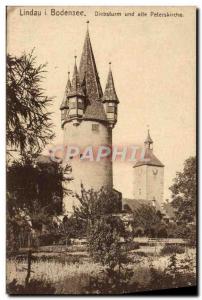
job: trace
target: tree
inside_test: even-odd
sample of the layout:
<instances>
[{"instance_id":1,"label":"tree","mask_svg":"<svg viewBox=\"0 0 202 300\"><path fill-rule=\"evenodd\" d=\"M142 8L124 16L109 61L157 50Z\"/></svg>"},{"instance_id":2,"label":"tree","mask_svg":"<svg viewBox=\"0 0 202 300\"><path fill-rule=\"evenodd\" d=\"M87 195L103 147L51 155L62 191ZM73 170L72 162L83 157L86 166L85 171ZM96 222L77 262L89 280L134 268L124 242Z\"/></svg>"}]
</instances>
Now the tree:
<instances>
[{"instance_id":1,"label":"tree","mask_svg":"<svg viewBox=\"0 0 202 300\"><path fill-rule=\"evenodd\" d=\"M50 120L50 112L47 111L47 107L51 104L52 99L45 95L44 90L41 85L45 72L46 64L41 64L37 66L36 59L32 52L28 54L25 53L19 57L12 56L8 53L7 58L7 70L6 83L7 105L6 135L7 137L7 151L10 156L11 152L17 150L23 156L31 154L39 154L44 147L54 136L52 129L52 124Z\"/></svg>"},{"instance_id":2,"label":"tree","mask_svg":"<svg viewBox=\"0 0 202 300\"><path fill-rule=\"evenodd\" d=\"M159 227L163 224L162 219L161 213L154 208L153 206L142 204L142 205L135 210L134 209L133 216L133 224L134 232L136 232L136 228L143 228L145 234L152 237L156 237L158 234Z\"/></svg>"},{"instance_id":3,"label":"tree","mask_svg":"<svg viewBox=\"0 0 202 300\"><path fill-rule=\"evenodd\" d=\"M76 198L80 201L80 205L76 207L74 207L74 216L83 223L83 225L86 229L89 222L94 223L98 216L110 214L115 213L117 213L121 211L121 205L122 207L121 201L113 191L105 188L101 188L98 192L92 189L86 191L82 183L81 188L81 195L76 194Z\"/></svg>"},{"instance_id":4,"label":"tree","mask_svg":"<svg viewBox=\"0 0 202 300\"><path fill-rule=\"evenodd\" d=\"M172 195L172 201L171 203L175 210L175 215L177 223L185 224L197 221L196 220L196 157L191 157L186 160L184 164L184 168L182 172L177 172L176 177L173 184L170 188Z\"/></svg>"},{"instance_id":5,"label":"tree","mask_svg":"<svg viewBox=\"0 0 202 300\"><path fill-rule=\"evenodd\" d=\"M91 276L89 286L85 288L91 293L118 293L127 292L129 281L133 273L126 265L129 262L127 242L128 234L125 229L124 223L117 214L121 210L120 200L114 192L103 188L98 191L90 190L86 191L82 184L81 189L81 196L76 195L80 202L80 206L74 209L75 217L85 223L88 246L88 250L93 260L102 264L105 267L99 276Z\"/></svg>"},{"instance_id":6,"label":"tree","mask_svg":"<svg viewBox=\"0 0 202 300\"><path fill-rule=\"evenodd\" d=\"M63 194L70 192L62 187L62 182L69 179L64 178L63 171L60 165L50 161L49 165L37 164L34 165L32 161L23 162L15 161L7 169L7 222L8 238L12 236L17 239L21 231L25 232L29 232L33 229L41 232L43 225L51 226L53 215L62 213L62 200Z\"/></svg>"},{"instance_id":7,"label":"tree","mask_svg":"<svg viewBox=\"0 0 202 300\"><path fill-rule=\"evenodd\" d=\"M126 233L124 225L120 218L116 216L102 216L95 221L93 225L88 228L88 239L89 251L94 260L101 263L113 270L116 266L120 266L124 259L122 251L122 247L120 241L126 237Z\"/></svg>"},{"instance_id":8,"label":"tree","mask_svg":"<svg viewBox=\"0 0 202 300\"><path fill-rule=\"evenodd\" d=\"M133 271L127 266L130 261L128 254L127 235L124 225L121 219L117 216L102 215L96 220L93 225L89 225L88 230L88 246L89 252L94 261L99 262L105 267L99 275L100 276L91 276L89 285L90 286L86 288L92 293L113 294L120 294L125 292L129 292L130 286L130 280L133 275Z\"/></svg>"}]
</instances>

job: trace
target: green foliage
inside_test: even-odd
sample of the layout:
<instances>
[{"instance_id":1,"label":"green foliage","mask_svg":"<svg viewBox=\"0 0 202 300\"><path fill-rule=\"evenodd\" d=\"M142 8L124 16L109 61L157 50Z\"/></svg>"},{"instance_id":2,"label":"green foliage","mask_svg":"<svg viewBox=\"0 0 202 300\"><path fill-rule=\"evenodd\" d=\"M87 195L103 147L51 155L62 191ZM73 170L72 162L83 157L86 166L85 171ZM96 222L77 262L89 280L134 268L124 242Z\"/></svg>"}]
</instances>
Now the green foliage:
<instances>
[{"instance_id":1,"label":"green foliage","mask_svg":"<svg viewBox=\"0 0 202 300\"><path fill-rule=\"evenodd\" d=\"M46 65L37 65L35 57L32 52L28 54L25 53L19 57L14 57L8 54L7 59L6 93L7 95L7 120L6 124L7 146L7 151L11 156L11 151L18 150L22 156L26 156L30 154L38 154L44 147L54 136L52 129L52 124L50 120L50 114L47 110L47 106L51 104L52 99L47 97L44 93L44 90L41 85L46 70L45 69Z\"/></svg>"},{"instance_id":2,"label":"green foliage","mask_svg":"<svg viewBox=\"0 0 202 300\"><path fill-rule=\"evenodd\" d=\"M25 210L31 217L31 215L35 216L36 223L43 221L41 217L45 214L52 214L61 212L61 200L63 193L62 183L64 180L63 176L63 172L60 166L53 162L50 166L42 167L39 165L34 165L31 160L24 163L16 161L10 166L8 166L7 173L7 190L10 196L8 200L8 212L12 214L13 210L17 209Z\"/></svg>"},{"instance_id":3,"label":"green foliage","mask_svg":"<svg viewBox=\"0 0 202 300\"><path fill-rule=\"evenodd\" d=\"M177 238L188 239L190 245L196 245L196 225L194 224L178 224L174 222L173 223L169 223L169 226L167 226L168 238Z\"/></svg>"},{"instance_id":4,"label":"green foliage","mask_svg":"<svg viewBox=\"0 0 202 300\"><path fill-rule=\"evenodd\" d=\"M51 229L52 223L52 216L61 213L62 209L62 198L63 194L68 192L66 189L62 188L62 182L67 180L63 175L63 170L59 165L53 162L45 166L38 164L34 164L33 161L25 160L20 162L18 161L13 162L13 164L8 166L7 171L7 237L9 241L9 248L13 249L17 247L17 244L24 246L19 240L21 234L22 239L25 240L26 236L34 229L39 232L42 230L42 226L45 225Z\"/></svg>"},{"instance_id":5,"label":"green foliage","mask_svg":"<svg viewBox=\"0 0 202 300\"><path fill-rule=\"evenodd\" d=\"M89 286L85 289L91 293L118 293L126 291L129 283L129 278L132 276L133 272L127 268L126 264L129 262L127 242L128 236L123 221L115 214L121 211L121 203L116 194L103 188L100 191L96 192L92 190L86 191L82 185L81 196L77 196L81 205L77 208L74 209L74 211L76 218L85 222L86 226L88 246L88 251L95 262L101 263L105 268L99 276L91 277Z\"/></svg>"},{"instance_id":6,"label":"green foliage","mask_svg":"<svg viewBox=\"0 0 202 300\"><path fill-rule=\"evenodd\" d=\"M185 252L185 247L184 245L176 244L165 244L165 245L161 251L161 255L168 255L177 254L181 254Z\"/></svg>"},{"instance_id":7,"label":"green foliage","mask_svg":"<svg viewBox=\"0 0 202 300\"><path fill-rule=\"evenodd\" d=\"M83 220L76 218L73 214L72 216L68 218L66 215L63 219L63 221L59 227L60 232L62 232L67 236L70 238L77 238L86 236L86 229L85 224L86 224Z\"/></svg>"},{"instance_id":8,"label":"green foliage","mask_svg":"<svg viewBox=\"0 0 202 300\"><path fill-rule=\"evenodd\" d=\"M151 237L166 237L167 235L166 229L164 224L162 220L162 216L160 212L158 211L152 206L146 205L144 204L139 207L133 212L133 223L132 223L135 235L140 236L138 235L142 235L142 230L144 231L144 235ZM141 228L141 232L137 231L138 228Z\"/></svg>"},{"instance_id":9,"label":"green foliage","mask_svg":"<svg viewBox=\"0 0 202 300\"><path fill-rule=\"evenodd\" d=\"M117 197L117 195L113 190L105 189L107 188L102 188L98 191L94 191L93 189L87 190L86 191L82 183L81 188L81 195L76 194L76 198L80 201L80 205L76 207L74 207L74 216L76 219L78 223L82 224L82 227L85 228L85 232L90 221L93 224L96 219L100 216L115 213L117 213L121 211L121 199Z\"/></svg>"},{"instance_id":10,"label":"green foliage","mask_svg":"<svg viewBox=\"0 0 202 300\"><path fill-rule=\"evenodd\" d=\"M130 281L133 275L133 271L127 268L121 270L121 272L115 271L117 270L107 269L103 271L97 276L91 276L89 281L89 285L85 287L85 293L94 294L100 294L104 295L113 294L124 294L132 292L137 288L137 283L135 283L131 284Z\"/></svg>"},{"instance_id":11,"label":"green foliage","mask_svg":"<svg viewBox=\"0 0 202 300\"><path fill-rule=\"evenodd\" d=\"M16 279L15 279L7 285L7 293L11 295L21 295L23 294L28 295L39 294L37 295L44 294L54 294L55 292L55 288L49 283L42 280L31 279L28 284L24 285L18 284Z\"/></svg>"},{"instance_id":12,"label":"green foliage","mask_svg":"<svg viewBox=\"0 0 202 300\"><path fill-rule=\"evenodd\" d=\"M129 242L127 248L130 252L130 250L135 250L140 249L140 244L138 242L130 241L130 244Z\"/></svg>"},{"instance_id":13,"label":"green foliage","mask_svg":"<svg viewBox=\"0 0 202 300\"><path fill-rule=\"evenodd\" d=\"M151 263L150 268L150 276L149 289L151 290L164 289L182 287L188 286L192 286L196 285L196 279L195 274L191 271L190 273L190 267L189 267L191 262L189 258L186 259L186 263L182 262L179 266L176 256L176 254L172 254L169 259L169 262L167 268L163 271L159 269L154 268L154 267Z\"/></svg>"},{"instance_id":14,"label":"green foliage","mask_svg":"<svg viewBox=\"0 0 202 300\"><path fill-rule=\"evenodd\" d=\"M171 203L175 210L176 221L184 225L184 224L197 221L196 220L196 158L194 157L190 157L185 161L184 166L183 172L177 172L177 174L173 184L170 188L170 189L172 193L172 201Z\"/></svg>"},{"instance_id":15,"label":"green foliage","mask_svg":"<svg viewBox=\"0 0 202 300\"><path fill-rule=\"evenodd\" d=\"M157 234L156 234L158 238L167 238L168 234L167 230L167 226L166 226L162 224L157 230Z\"/></svg>"},{"instance_id":16,"label":"green foliage","mask_svg":"<svg viewBox=\"0 0 202 300\"><path fill-rule=\"evenodd\" d=\"M120 240L126 236L125 228L123 223L120 218L113 216L103 216L98 219L92 224L89 224L88 233L88 243L89 251L94 260L103 264L107 266L112 269L120 265L125 262L126 259L125 250L126 252L125 245L120 243Z\"/></svg>"}]
</instances>

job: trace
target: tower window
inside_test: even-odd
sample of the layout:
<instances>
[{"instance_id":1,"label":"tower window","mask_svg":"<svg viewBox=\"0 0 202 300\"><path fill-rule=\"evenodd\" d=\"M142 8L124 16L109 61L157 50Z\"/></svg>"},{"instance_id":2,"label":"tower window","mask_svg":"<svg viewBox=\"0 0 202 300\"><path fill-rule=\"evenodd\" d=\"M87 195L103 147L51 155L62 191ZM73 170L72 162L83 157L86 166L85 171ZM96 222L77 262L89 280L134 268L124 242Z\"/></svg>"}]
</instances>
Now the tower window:
<instances>
[{"instance_id":1,"label":"tower window","mask_svg":"<svg viewBox=\"0 0 202 300\"><path fill-rule=\"evenodd\" d=\"M116 112L116 107L112 106L108 106L110 107L107 107L107 113L111 113Z\"/></svg>"},{"instance_id":2,"label":"tower window","mask_svg":"<svg viewBox=\"0 0 202 300\"><path fill-rule=\"evenodd\" d=\"M98 132L99 130L99 124L92 124L92 131L94 131Z\"/></svg>"},{"instance_id":3,"label":"tower window","mask_svg":"<svg viewBox=\"0 0 202 300\"><path fill-rule=\"evenodd\" d=\"M71 102L69 105L70 109L75 109L76 107L76 103L75 102Z\"/></svg>"}]
</instances>

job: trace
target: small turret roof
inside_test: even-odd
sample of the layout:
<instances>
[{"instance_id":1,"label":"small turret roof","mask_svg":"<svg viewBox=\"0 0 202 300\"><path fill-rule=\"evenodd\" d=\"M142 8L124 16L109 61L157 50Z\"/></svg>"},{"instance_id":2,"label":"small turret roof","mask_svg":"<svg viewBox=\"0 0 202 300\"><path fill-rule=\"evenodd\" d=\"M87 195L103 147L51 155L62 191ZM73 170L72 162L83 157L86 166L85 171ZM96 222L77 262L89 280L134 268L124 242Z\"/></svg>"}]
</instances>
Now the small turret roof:
<instances>
[{"instance_id":1,"label":"small turret roof","mask_svg":"<svg viewBox=\"0 0 202 300\"><path fill-rule=\"evenodd\" d=\"M63 100L61 105L60 108L61 109L67 108L68 104L67 102L68 102L67 96L70 92L71 88L70 73L69 71L68 73L68 80L66 86Z\"/></svg>"},{"instance_id":2,"label":"small turret roof","mask_svg":"<svg viewBox=\"0 0 202 300\"><path fill-rule=\"evenodd\" d=\"M104 102L109 101L113 101L117 103L119 103L119 102L116 92L114 84L113 75L112 76L111 66L110 69L109 70L107 82L104 94L102 100ZM111 65L111 63L109 64Z\"/></svg>"},{"instance_id":3,"label":"small turret roof","mask_svg":"<svg viewBox=\"0 0 202 300\"><path fill-rule=\"evenodd\" d=\"M75 62L73 75L72 80L70 91L67 96L69 97L74 96L80 96L84 97L85 96L82 88L80 83L80 79L79 74L77 69L76 60L76 55L75 57Z\"/></svg>"}]
</instances>

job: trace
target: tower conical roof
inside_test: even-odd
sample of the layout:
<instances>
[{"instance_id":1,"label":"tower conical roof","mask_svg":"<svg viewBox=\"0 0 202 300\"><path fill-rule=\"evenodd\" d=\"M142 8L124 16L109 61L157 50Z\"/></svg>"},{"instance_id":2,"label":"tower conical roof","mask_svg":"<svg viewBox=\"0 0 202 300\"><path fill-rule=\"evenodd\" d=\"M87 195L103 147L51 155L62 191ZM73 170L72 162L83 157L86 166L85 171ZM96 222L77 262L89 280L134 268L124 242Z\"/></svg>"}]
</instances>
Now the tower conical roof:
<instances>
[{"instance_id":1,"label":"tower conical roof","mask_svg":"<svg viewBox=\"0 0 202 300\"><path fill-rule=\"evenodd\" d=\"M94 56L92 48L88 28L87 31L85 39L81 58L79 70L80 78L82 85L85 91L87 100L91 103L101 100L103 94L98 74Z\"/></svg>"},{"instance_id":2,"label":"tower conical roof","mask_svg":"<svg viewBox=\"0 0 202 300\"><path fill-rule=\"evenodd\" d=\"M114 84L113 77L111 69L111 66L109 70L107 82L104 94L102 100L104 101L102 102L109 101L113 101L119 103L119 102L116 92Z\"/></svg>"},{"instance_id":3,"label":"tower conical roof","mask_svg":"<svg viewBox=\"0 0 202 300\"><path fill-rule=\"evenodd\" d=\"M61 105L60 108L61 109L67 108L68 104L68 102L67 104L68 100L67 95L70 93L71 87L70 75L69 77L70 73L69 71L68 73L68 80L66 86L63 100Z\"/></svg>"},{"instance_id":4,"label":"tower conical roof","mask_svg":"<svg viewBox=\"0 0 202 300\"><path fill-rule=\"evenodd\" d=\"M76 56L75 58L75 62L73 75L72 80L70 91L68 94L68 97L75 96L83 96L83 97L85 96L83 91L81 87L79 74L78 71L76 63Z\"/></svg>"}]
</instances>

